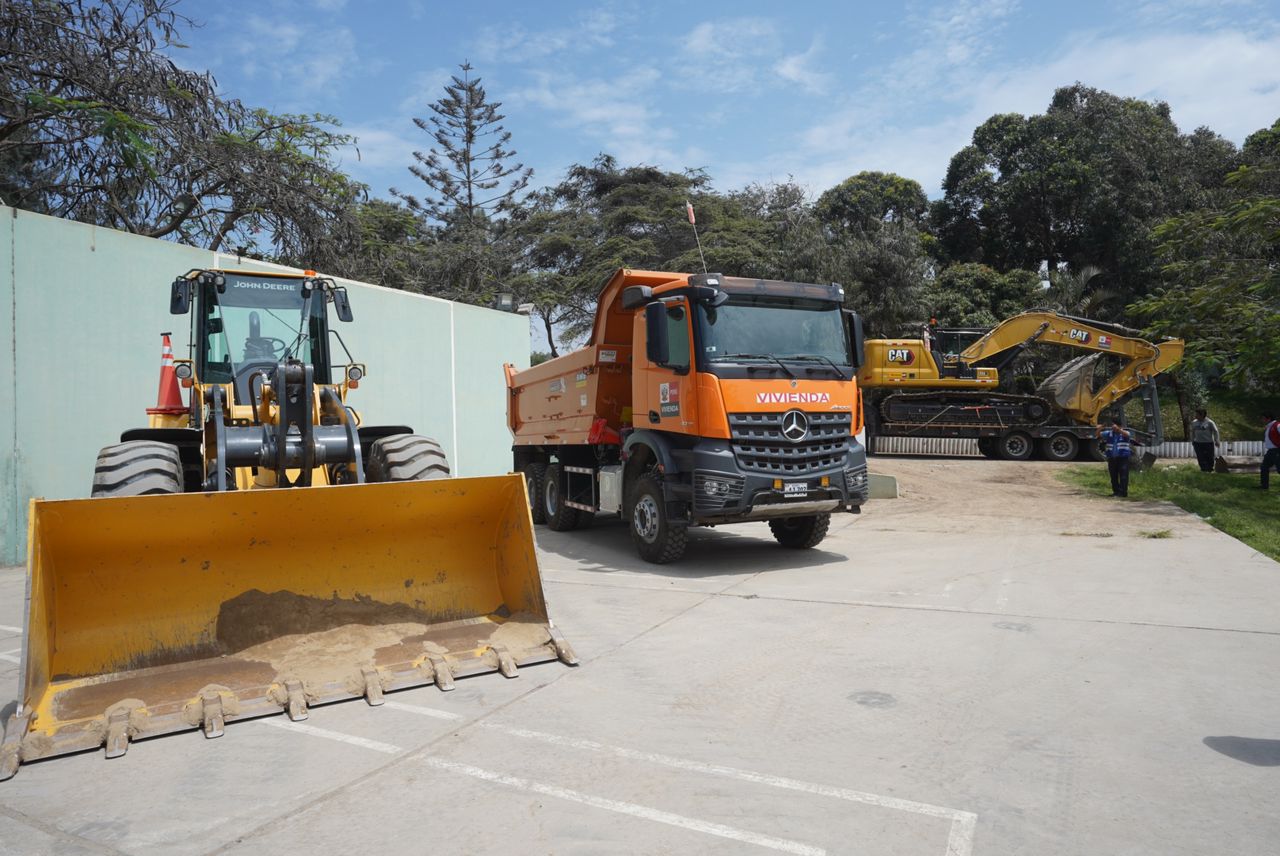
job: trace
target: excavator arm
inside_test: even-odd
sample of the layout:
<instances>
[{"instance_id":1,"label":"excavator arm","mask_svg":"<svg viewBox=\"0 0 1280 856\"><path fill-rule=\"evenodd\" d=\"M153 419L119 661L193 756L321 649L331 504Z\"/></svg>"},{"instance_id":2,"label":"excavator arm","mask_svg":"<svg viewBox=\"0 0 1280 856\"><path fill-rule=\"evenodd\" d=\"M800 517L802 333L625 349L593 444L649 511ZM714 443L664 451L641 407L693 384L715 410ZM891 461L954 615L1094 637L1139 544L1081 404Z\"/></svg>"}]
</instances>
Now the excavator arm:
<instances>
[{"instance_id":1,"label":"excavator arm","mask_svg":"<svg viewBox=\"0 0 1280 856\"><path fill-rule=\"evenodd\" d=\"M989 361L1012 349L1039 343L1058 345L1088 352L1080 358L1071 361L1042 384L1040 393L1050 395L1069 417L1081 423L1095 423L1104 411L1156 376L1178 364L1183 356L1184 342L1177 338L1156 343L1140 338L1134 331L1046 311L1029 311L1005 320L960 354L961 363L972 365L980 361ZM1112 354L1125 360L1121 368L1097 390L1092 389L1093 368L1103 354Z\"/></svg>"}]
</instances>

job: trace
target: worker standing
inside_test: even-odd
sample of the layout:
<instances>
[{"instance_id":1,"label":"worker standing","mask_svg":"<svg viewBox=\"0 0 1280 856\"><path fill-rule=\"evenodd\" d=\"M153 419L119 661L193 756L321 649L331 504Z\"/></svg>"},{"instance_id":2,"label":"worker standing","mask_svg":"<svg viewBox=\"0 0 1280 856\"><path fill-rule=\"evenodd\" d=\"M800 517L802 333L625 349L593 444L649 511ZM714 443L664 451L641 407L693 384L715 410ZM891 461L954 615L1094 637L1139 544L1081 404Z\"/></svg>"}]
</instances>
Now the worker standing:
<instances>
[{"instance_id":1,"label":"worker standing","mask_svg":"<svg viewBox=\"0 0 1280 856\"><path fill-rule=\"evenodd\" d=\"M1221 442L1219 429L1215 422L1207 417L1207 412L1203 407L1195 411L1196 419L1191 422L1190 427L1191 441L1202 472L1212 472L1216 455L1216 446Z\"/></svg>"},{"instance_id":2,"label":"worker standing","mask_svg":"<svg viewBox=\"0 0 1280 856\"><path fill-rule=\"evenodd\" d=\"M1127 497L1129 476L1130 461L1132 453L1132 440L1130 434L1117 420L1112 422L1111 427L1105 430L1099 425L1098 436L1105 444L1105 451L1112 488L1113 496Z\"/></svg>"},{"instance_id":3,"label":"worker standing","mask_svg":"<svg viewBox=\"0 0 1280 856\"><path fill-rule=\"evenodd\" d=\"M1264 431L1263 446L1264 452L1261 467L1261 482L1260 487L1265 490L1269 489L1269 479L1270 469L1275 468L1280 474L1280 420L1277 420L1273 414L1268 414L1265 418L1267 423Z\"/></svg>"}]
</instances>

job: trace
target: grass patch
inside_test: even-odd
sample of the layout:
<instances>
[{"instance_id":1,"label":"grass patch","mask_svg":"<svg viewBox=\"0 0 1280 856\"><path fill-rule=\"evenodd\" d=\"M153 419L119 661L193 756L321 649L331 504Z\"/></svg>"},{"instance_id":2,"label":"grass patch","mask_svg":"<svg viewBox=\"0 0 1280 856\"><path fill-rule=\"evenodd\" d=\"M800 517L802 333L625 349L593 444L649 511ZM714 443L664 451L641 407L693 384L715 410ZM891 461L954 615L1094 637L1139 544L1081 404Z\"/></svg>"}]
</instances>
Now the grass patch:
<instances>
[{"instance_id":1,"label":"grass patch","mask_svg":"<svg viewBox=\"0 0 1280 856\"><path fill-rule=\"evenodd\" d=\"M1108 538L1113 537L1113 533L1107 532L1086 532L1064 531L1058 534L1062 536L1071 537L1085 537Z\"/></svg>"},{"instance_id":2,"label":"grass patch","mask_svg":"<svg viewBox=\"0 0 1280 856\"><path fill-rule=\"evenodd\" d=\"M1280 412L1280 397L1251 395L1216 390L1209 393L1209 398L1205 405L1209 415L1218 425L1223 440L1258 440L1262 439L1263 415L1269 412ZM1184 441L1188 439L1185 435L1174 391L1163 387L1160 391L1160 401L1166 441ZM1125 406L1126 417L1130 425L1141 427L1143 423L1142 402L1135 396Z\"/></svg>"},{"instance_id":3,"label":"grass patch","mask_svg":"<svg viewBox=\"0 0 1280 856\"><path fill-rule=\"evenodd\" d=\"M1187 511L1197 515L1215 527L1280 562L1280 490L1260 491L1258 474L1232 474L1202 473L1195 464L1174 466L1158 463L1152 471L1131 473L1129 491L1130 500L1160 500L1170 502ZM1066 467L1058 475L1063 481L1082 487L1094 494L1110 498L1110 482L1105 465ZM1172 532L1158 529L1157 533L1139 533L1146 537L1171 538Z\"/></svg>"},{"instance_id":4,"label":"grass patch","mask_svg":"<svg viewBox=\"0 0 1280 856\"><path fill-rule=\"evenodd\" d=\"M1169 539L1174 537L1172 529L1162 529L1160 530L1139 530L1138 536L1149 539Z\"/></svg>"}]
</instances>

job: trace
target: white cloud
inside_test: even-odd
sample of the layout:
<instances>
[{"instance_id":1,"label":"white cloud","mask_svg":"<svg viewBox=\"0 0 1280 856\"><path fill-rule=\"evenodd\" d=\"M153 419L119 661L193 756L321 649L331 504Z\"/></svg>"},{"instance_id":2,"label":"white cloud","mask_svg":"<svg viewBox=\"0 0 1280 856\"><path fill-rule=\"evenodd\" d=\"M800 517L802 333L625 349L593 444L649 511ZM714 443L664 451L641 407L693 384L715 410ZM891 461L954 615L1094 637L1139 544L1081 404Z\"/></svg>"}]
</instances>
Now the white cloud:
<instances>
[{"instance_id":1,"label":"white cloud","mask_svg":"<svg viewBox=\"0 0 1280 856\"><path fill-rule=\"evenodd\" d=\"M614 42L613 33L621 24L619 16L610 10L596 9L582 16L570 26L536 31L530 31L518 24L503 27L491 26L483 28L470 45L477 59L487 62L524 62L571 50L592 49L611 46Z\"/></svg>"},{"instance_id":2,"label":"white cloud","mask_svg":"<svg viewBox=\"0 0 1280 856\"><path fill-rule=\"evenodd\" d=\"M771 20L754 17L744 17L701 22L680 40L684 58L678 63L679 75L672 75L670 82L675 86L731 93L753 90L761 84L761 71L770 67L769 58L776 54L780 40L776 26Z\"/></svg>"},{"instance_id":3,"label":"white cloud","mask_svg":"<svg viewBox=\"0 0 1280 856\"><path fill-rule=\"evenodd\" d=\"M785 81L796 84L814 94L825 94L833 83L833 76L828 72L818 71L811 66L822 51L822 37L816 37L806 51L786 56L774 66L775 73Z\"/></svg>"},{"instance_id":4,"label":"white cloud","mask_svg":"<svg viewBox=\"0 0 1280 856\"><path fill-rule=\"evenodd\" d=\"M950 157L970 141L973 129L992 115L1005 112L1040 113L1047 108L1055 88L1078 82L1124 96L1169 102L1174 120L1185 133L1203 124L1237 143L1254 130L1269 125L1280 113L1280 33L1223 31L1116 36L1086 35L1072 40L1072 45L1036 65L984 70L971 62L953 67L953 79L965 81L952 88L948 108L937 117L932 89L921 81L918 88L895 87L888 79L863 88L843 108L799 134L805 156L790 162L802 164L797 177L819 191L860 170L885 169L918 179L931 195L937 194ZM779 160L770 159L759 165L762 171L776 171Z\"/></svg>"},{"instance_id":5,"label":"white cloud","mask_svg":"<svg viewBox=\"0 0 1280 856\"><path fill-rule=\"evenodd\" d=\"M327 90L354 72L370 73L370 63L361 64L354 35L349 28L305 23L278 18L271 19L258 15L250 15L243 23L245 37L237 46L243 72L250 78L265 78L283 91L284 101L289 102Z\"/></svg>"},{"instance_id":6,"label":"white cloud","mask_svg":"<svg viewBox=\"0 0 1280 856\"><path fill-rule=\"evenodd\" d=\"M338 12L343 10L347 4L347 0L312 0L315 6L321 10L327 12Z\"/></svg>"},{"instance_id":7,"label":"white cloud","mask_svg":"<svg viewBox=\"0 0 1280 856\"><path fill-rule=\"evenodd\" d=\"M431 105L443 97L446 84L450 83L452 76L461 70L438 67L416 73L411 80L411 92L403 98L397 108L402 115L423 117L428 113Z\"/></svg>"}]
</instances>

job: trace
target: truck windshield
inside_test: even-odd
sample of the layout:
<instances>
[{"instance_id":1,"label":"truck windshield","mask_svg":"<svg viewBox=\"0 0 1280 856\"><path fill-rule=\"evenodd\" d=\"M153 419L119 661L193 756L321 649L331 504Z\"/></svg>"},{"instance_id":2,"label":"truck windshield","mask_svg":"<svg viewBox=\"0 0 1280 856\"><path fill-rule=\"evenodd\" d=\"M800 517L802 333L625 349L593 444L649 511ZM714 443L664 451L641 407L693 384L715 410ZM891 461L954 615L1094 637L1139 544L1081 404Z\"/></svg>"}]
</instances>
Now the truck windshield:
<instances>
[{"instance_id":1,"label":"truck windshield","mask_svg":"<svg viewBox=\"0 0 1280 856\"><path fill-rule=\"evenodd\" d=\"M312 342L323 343L326 302L323 293L317 293L312 302L309 323L304 323L301 315L304 299L300 280L243 276L228 274L225 291L221 293L211 284L205 286L202 305L204 314L198 346L201 353L200 378L206 383L229 383L250 363L260 367L290 357L312 363Z\"/></svg>"},{"instance_id":2,"label":"truck windshield","mask_svg":"<svg viewBox=\"0 0 1280 856\"><path fill-rule=\"evenodd\" d=\"M846 368L850 363L844 322L839 304L830 301L770 295L736 295L731 293L729 300L718 308L698 303L700 341L698 345L704 360L711 362L805 358L821 363L829 362Z\"/></svg>"}]
</instances>

